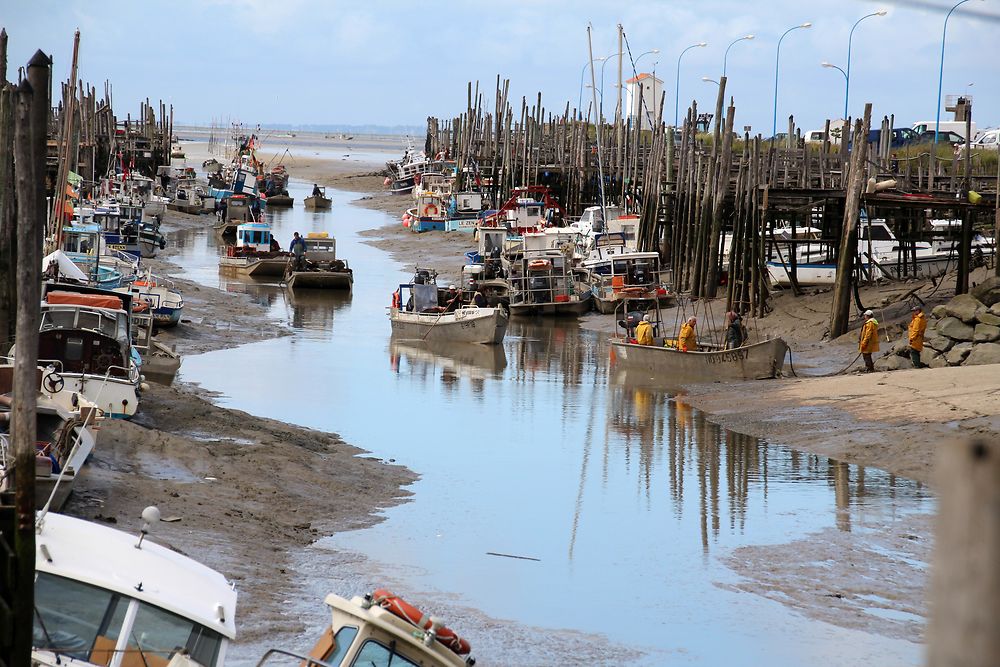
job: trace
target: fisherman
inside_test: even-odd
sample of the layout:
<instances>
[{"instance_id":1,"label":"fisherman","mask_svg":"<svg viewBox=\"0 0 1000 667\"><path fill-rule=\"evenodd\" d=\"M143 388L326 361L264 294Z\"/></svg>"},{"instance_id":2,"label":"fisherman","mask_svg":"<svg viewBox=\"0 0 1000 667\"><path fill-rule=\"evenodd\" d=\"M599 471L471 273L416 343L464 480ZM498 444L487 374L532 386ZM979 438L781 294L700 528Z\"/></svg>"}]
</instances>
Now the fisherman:
<instances>
[{"instance_id":1,"label":"fisherman","mask_svg":"<svg viewBox=\"0 0 1000 667\"><path fill-rule=\"evenodd\" d=\"M736 349L740 347L744 344L746 338L740 315L734 311L730 311L726 313L726 321L727 325L725 337L726 349Z\"/></svg>"},{"instance_id":2,"label":"fisherman","mask_svg":"<svg viewBox=\"0 0 1000 667\"><path fill-rule=\"evenodd\" d=\"M864 314L864 323L860 332L859 345L859 350L864 360L867 373L875 372L874 364L872 354L879 351L878 328L878 322L874 317L874 313L870 310L866 310Z\"/></svg>"},{"instance_id":3,"label":"fisherman","mask_svg":"<svg viewBox=\"0 0 1000 667\"><path fill-rule=\"evenodd\" d=\"M459 309L462 304L461 299L462 295L457 290L456 285L450 285L446 294L446 303L444 312L453 312Z\"/></svg>"},{"instance_id":4,"label":"fisherman","mask_svg":"<svg viewBox=\"0 0 1000 667\"><path fill-rule=\"evenodd\" d=\"M300 236L299 232L294 232L293 239L290 244L289 251L294 255L294 264L297 270L301 270L304 263L304 254L306 250L306 244L304 239Z\"/></svg>"},{"instance_id":5,"label":"fisherman","mask_svg":"<svg viewBox=\"0 0 1000 667\"><path fill-rule=\"evenodd\" d=\"M915 368L923 368L928 367L921 360L921 354L924 344L924 336L927 325L927 322L921 306L917 305L911 309L912 315L908 330L909 354L911 360Z\"/></svg>"},{"instance_id":6,"label":"fisherman","mask_svg":"<svg viewBox=\"0 0 1000 667\"><path fill-rule=\"evenodd\" d=\"M681 327L677 342L678 347L682 352L697 351L697 339L695 329L697 322L696 317L690 317Z\"/></svg>"},{"instance_id":7,"label":"fisherman","mask_svg":"<svg viewBox=\"0 0 1000 667\"><path fill-rule=\"evenodd\" d=\"M314 183L314 185L311 196L316 197L321 196L321 191L318 185Z\"/></svg>"},{"instance_id":8,"label":"fisherman","mask_svg":"<svg viewBox=\"0 0 1000 667\"><path fill-rule=\"evenodd\" d=\"M480 308L484 308L488 307L488 300L480 291L476 291L473 297L473 303L476 307Z\"/></svg>"},{"instance_id":9,"label":"fisherman","mask_svg":"<svg viewBox=\"0 0 1000 667\"><path fill-rule=\"evenodd\" d=\"M636 327L635 332L635 339L637 344L646 346L653 345L654 341L653 332L653 328L650 321L650 314L645 314L642 319Z\"/></svg>"}]
</instances>

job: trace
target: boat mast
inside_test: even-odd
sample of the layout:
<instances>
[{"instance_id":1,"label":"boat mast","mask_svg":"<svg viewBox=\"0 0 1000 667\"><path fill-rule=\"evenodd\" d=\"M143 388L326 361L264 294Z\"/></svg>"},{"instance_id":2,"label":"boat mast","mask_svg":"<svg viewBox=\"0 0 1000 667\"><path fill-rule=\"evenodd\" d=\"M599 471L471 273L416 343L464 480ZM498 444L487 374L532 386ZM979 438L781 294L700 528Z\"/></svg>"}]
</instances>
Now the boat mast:
<instances>
[{"instance_id":1,"label":"boat mast","mask_svg":"<svg viewBox=\"0 0 1000 667\"><path fill-rule=\"evenodd\" d=\"M606 218L606 208L603 173L603 160L601 134L601 120L598 112L595 70L594 65L592 45L592 27L589 23L587 28L588 44L588 51L590 60L591 82L593 105L595 112L596 123L595 121L599 174L599 185L602 220Z\"/></svg>"}]
</instances>

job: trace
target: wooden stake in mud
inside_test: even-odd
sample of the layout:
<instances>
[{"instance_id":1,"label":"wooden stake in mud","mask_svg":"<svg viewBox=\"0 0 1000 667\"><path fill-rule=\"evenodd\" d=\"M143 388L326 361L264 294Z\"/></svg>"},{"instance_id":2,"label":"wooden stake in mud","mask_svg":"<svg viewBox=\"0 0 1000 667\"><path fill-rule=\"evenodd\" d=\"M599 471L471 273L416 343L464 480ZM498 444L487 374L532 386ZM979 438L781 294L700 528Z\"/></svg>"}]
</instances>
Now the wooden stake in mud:
<instances>
[{"instance_id":1,"label":"wooden stake in mud","mask_svg":"<svg viewBox=\"0 0 1000 667\"><path fill-rule=\"evenodd\" d=\"M860 209L862 191L865 181L865 164L871 109L871 102L865 105L864 118L856 122L852 142L848 180L846 187L846 199L833 297L830 325L830 337L835 338L846 333L849 320L852 273L857 254L857 225Z\"/></svg>"},{"instance_id":2,"label":"wooden stake in mud","mask_svg":"<svg viewBox=\"0 0 1000 667\"><path fill-rule=\"evenodd\" d=\"M48 92L51 61L39 50L28 63L28 78L18 88L16 96L14 141L18 206L17 252L17 276L19 287L16 329L17 352L15 360L11 432L13 436L16 530L14 544L17 565L13 627L22 630L14 637L12 665L30 664L34 604L35 506L36 406L38 390L37 364L40 309L41 251L46 215L44 184L47 126L49 107Z\"/></svg>"},{"instance_id":3,"label":"wooden stake in mud","mask_svg":"<svg viewBox=\"0 0 1000 667\"><path fill-rule=\"evenodd\" d=\"M940 495L935 536L935 549L931 582L931 615L928 631L928 667L992 667L1000 654L1000 635L997 631L996 620L1000 614L1000 525L1000 442L973 441L948 443L939 450L937 474Z\"/></svg>"}]
</instances>

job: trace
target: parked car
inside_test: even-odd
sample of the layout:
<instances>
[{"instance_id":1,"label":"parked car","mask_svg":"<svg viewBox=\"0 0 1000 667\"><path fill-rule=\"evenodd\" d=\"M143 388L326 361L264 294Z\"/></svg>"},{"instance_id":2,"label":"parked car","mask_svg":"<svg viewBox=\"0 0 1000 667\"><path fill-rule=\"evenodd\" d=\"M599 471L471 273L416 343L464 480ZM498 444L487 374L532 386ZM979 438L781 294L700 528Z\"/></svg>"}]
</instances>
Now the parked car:
<instances>
[{"instance_id":1,"label":"parked car","mask_svg":"<svg viewBox=\"0 0 1000 667\"><path fill-rule=\"evenodd\" d=\"M966 132L966 125L965 121L940 121L937 127L939 133L944 132L952 132L956 134L964 140ZM912 129L918 134L922 134L928 131L933 132L935 129L935 121L920 121L912 125ZM971 122L971 136L976 138L977 132L976 122Z\"/></svg>"},{"instance_id":2,"label":"parked car","mask_svg":"<svg viewBox=\"0 0 1000 667\"><path fill-rule=\"evenodd\" d=\"M937 143L949 143L953 145L965 144L965 138L954 132L941 130L937 134ZM913 143L934 143L935 139L935 131L932 129L919 133L916 137Z\"/></svg>"},{"instance_id":3,"label":"parked car","mask_svg":"<svg viewBox=\"0 0 1000 667\"><path fill-rule=\"evenodd\" d=\"M893 149L899 148L915 142L918 136L916 132L909 128L894 128L891 130L892 136L890 143L890 148ZM881 140L881 129L875 129L869 131L868 144L879 144Z\"/></svg>"}]
</instances>

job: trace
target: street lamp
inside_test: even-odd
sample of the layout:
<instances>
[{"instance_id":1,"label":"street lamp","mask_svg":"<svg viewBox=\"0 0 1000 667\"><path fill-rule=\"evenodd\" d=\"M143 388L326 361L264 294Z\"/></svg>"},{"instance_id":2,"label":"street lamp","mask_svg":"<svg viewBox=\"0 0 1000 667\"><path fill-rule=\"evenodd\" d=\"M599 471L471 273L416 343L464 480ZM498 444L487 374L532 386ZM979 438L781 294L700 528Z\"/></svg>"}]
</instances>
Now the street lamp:
<instances>
[{"instance_id":1,"label":"street lamp","mask_svg":"<svg viewBox=\"0 0 1000 667\"><path fill-rule=\"evenodd\" d=\"M845 74L846 79L845 86L845 94L844 113L843 118L846 120L848 116L849 85L851 67L851 52L853 36L854 31L861 22L868 18L879 16L884 17L887 13L886 9L881 9L873 13L869 14L862 17L855 22L850 32L847 59L847 68Z\"/></svg>"},{"instance_id":2,"label":"street lamp","mask_svg":"<svg viewBox=\"0 0 1000 667\"><path fill-rule=\"evenodd\" d=\"M675 85L675 122L674 127L678 127L679 105L679 84L681 59L686 52L694 48L704 47L707 46L707 42L700 42L684 48L678 57L677 64L677 69Z\"/></svg>"},{"instance_id":3,"label":"street lamp","mask_svg":"<svg viewBox=\"0 0 1000 667\"><path fill-rule=\"evenodd\" d=\"M660 53L660 49L654 47L654 49L641 53L633 62L633 67L638 63L640 59L647 55Z\"/></svg>"},{"instance_id":4,"label":"street lamp","mask_svg":"<svg viewBox=\"0 0 1000 667\"><path fill-rule=\"evenodd\" d=\"M719 81L710 78L706 76L704 76L700 79L704 82L709 82L714 84L718 86L721 85Z\"/></svg>"},{"instance_id":5,"label":"street lamp","mask_svg":"<svg viewBox=\"0 0 1000 667\"><path fill-rule=\"evenodd\" d=\"M578 111L582 120L582 97L583 83L584 75L588 66L593 62L600 62L605 60L610 57L601 57L593 59L584 65L581 72L580 89L579 93L578 106Z\"/></svg>"},{"instance_id":6,"label":"street lamp","mask_svg":"<svg viewBox=\"0 0 1000 667\"><path fill-rule=\"evenodd\" d=\"M948 21L952 13L961 5L970 0L959 0L949 11L946 16L944 23L942 36L939 75L939 80L935 126L934 147L931 151L932 160L936 153L939 131L941 102L945 48ZM933 170L933 162L931 167Z\"/></svg>"},{"instance_id":7,"label":"street lamp","mask_svg":"<svg viewBox=\"0 0 1000 667\"><path fill-rule=\"evenodd\" d=\"M847 77L847 72L842 68L834 64L825 61L821 62L821 66L825 68L830 68L838 70L845 78L846 81Z\"/></svg>"},{"instance_id":8,"label":"street lamp","mask_svg":"<svg viewBox=\"0 0 1000 667\"><path fill-rule=\"evenodd\" d=\"M728 53L732 46L741 41L746 41L753 40L756 36L753 34L749 34L735 40L728 45L724 55L724 59L723 76L726 76L727 66Z\"/></svg>"},{"instance_id":9,"label":"street lamp","mask_svg":"<svg viewBox=\"0 0 1000 667\"><path fill-rule=\"evenodd\" d=\"M780 58L780 50L781 44L785 36L791 32L798 29L809 29L812 25L810 21L793 27L785 31L779 39L776 50L775 71L774 100L772 134L772 138L776 135L777 102L778 90L778 69Z\"/></svg>"}]
</instances>

